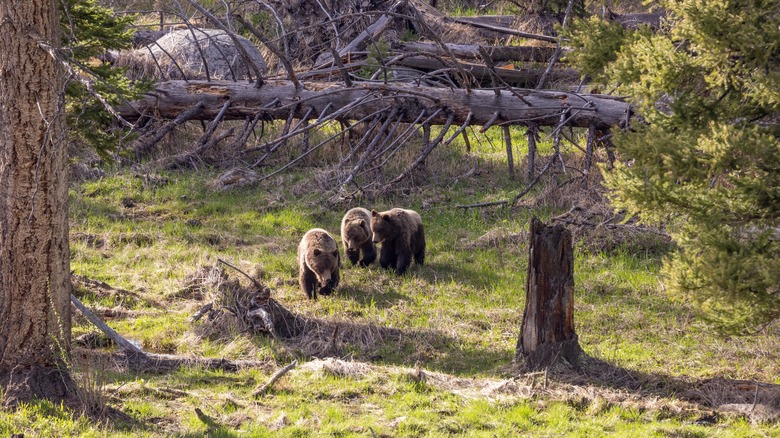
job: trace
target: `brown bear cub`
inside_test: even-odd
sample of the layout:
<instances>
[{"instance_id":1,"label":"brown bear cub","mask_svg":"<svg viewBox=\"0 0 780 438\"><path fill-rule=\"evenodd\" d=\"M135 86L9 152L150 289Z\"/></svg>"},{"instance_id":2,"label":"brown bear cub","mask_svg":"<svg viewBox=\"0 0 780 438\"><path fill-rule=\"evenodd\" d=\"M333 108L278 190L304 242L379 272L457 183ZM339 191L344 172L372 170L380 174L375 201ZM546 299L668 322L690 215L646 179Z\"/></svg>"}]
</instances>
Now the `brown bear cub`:
<instances>
[{"instance_id":1,"label":"brown bear cub","mask_svg":"<svg viewBox=\"0 0 780 438\"><path fill-rule=\"evenodd\" d=\"M341 226L341 237L347 257L353 265L358 264L362 267L368 266L376 259L377 255L376 248L373 242L373 234L370 227L371 216L369 211L364 208L357 207L349 210L342 219Z\"/></svg>"},{"instance_id":2,"label":"brown bear cub","mask_svg":"<svg viewBox=\"0 0 780 438\"><path fill-rule=\"evenodd\" d=\"M337 243L329 233L323 229L315 228L305 233L298 247L299 275L299 283L301 288L310 299L316 299L318 291L320 295L330 295L339 282L340 255Z\"/></svg>"},{"instance_id":3,"label":"brown bear cub","mask_svg":"<svg viewBox=\"0 0 780 438\"><path fill-rule=\"evenodd\" d=\"M424 264L425 250L426 246L422 220L419 214L412 210L395 208L380 213L372 209L371 216L371 229L373 233L373 243L382 243L380 255L380 265L384 268L394 268L398 275L403 275L410 265L412 256L418 265Z\"/></svg>"}]
</instances>

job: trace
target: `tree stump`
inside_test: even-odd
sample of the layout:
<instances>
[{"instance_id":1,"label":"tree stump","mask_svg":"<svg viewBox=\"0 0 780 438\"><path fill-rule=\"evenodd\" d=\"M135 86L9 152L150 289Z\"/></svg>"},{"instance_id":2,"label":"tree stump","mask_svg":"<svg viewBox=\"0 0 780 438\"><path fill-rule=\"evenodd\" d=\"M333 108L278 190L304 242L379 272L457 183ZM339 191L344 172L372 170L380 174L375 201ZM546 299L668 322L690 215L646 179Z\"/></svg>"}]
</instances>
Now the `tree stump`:
<instances>
[{"instance_id":1,"label":"tree stump","mask_svg":"<svg viewBox=\"0 0 780 438\"><path fill-rule=\"evenodd\" d=\"M534 217L531 222L529 245L529 261L526 290L526 303L516 350L515 361L532 370L542 369L551 365L559 359L563 359L576 366L581 352L574 326L573 309L573 293L574 289L572 237L570 231L562 225L548 226Z\"/></svg>"}]
</instances>

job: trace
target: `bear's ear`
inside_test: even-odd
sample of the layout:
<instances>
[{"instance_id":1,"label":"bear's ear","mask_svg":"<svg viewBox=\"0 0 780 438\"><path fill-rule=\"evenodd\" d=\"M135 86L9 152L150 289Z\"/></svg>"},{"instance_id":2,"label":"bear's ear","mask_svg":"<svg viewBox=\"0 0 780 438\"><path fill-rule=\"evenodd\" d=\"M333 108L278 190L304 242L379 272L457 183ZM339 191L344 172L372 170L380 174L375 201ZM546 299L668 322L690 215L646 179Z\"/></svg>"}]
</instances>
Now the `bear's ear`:
<instances>
[{"instance_id":1,"label":"bear's ear","mask_svg":"<svg viewBox=\"0 0 780 438\"><path fill-rule=\"evenodd\" d=\"M363 227L367 224L366 223L364 219L360 219L359 224L362 228Z\"/></svg>"},{"instance_id":2,"label":"bear's ear","mask_svg":"<svg viewBox=\"0 0 780 438\"><path fill-rule=\"evenodd\" d=\"M376 217L379 213L375 210L372 210L371 213L372 217Z\"/></svg>"},{"instance_id":3,"label":"bear's ear","mask_svg":"<svg viewBox=\"0 0 780 438\"><path fill-rule=\"evenodd\" d=\"M321 253L320 249L315 248L313 252L314 256L319 256Z\"/></svg>"}]
</instances>

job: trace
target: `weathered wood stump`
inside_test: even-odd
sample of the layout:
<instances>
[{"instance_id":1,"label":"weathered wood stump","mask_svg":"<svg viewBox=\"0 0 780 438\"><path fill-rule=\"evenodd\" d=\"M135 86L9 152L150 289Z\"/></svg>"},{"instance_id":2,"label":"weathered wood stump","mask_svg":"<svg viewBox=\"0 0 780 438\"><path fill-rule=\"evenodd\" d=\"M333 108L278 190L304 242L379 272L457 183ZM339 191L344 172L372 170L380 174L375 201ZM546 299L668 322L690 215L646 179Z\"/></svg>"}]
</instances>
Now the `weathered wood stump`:
<instances>
[{"instance_id":1,"label":"weathered wood stump","mask_svg":"<svg viewBox=\"0 0 780 438\"><path fill-rule=\"evenodd\" d=\"M576 366L581 352L574 326L573 309L573 293L574 289L572 237L570 231L561 225L550 227L533 217L530 229L529 261L526 290L526 303L516 350L515 361L529 369L540 369L550 366L558 360L563 359Z\"/></svg>"}]
</instances>

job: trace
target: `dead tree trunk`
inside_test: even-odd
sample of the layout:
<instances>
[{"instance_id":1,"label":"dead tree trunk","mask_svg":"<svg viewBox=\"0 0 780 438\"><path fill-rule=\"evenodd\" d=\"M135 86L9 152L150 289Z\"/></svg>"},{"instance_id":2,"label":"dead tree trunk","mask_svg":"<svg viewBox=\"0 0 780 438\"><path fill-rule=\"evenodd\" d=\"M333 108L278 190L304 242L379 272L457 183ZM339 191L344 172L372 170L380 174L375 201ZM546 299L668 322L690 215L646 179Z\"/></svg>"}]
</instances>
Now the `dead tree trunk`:
<instances>
[{"instance_id":1,"label":"dead tree trunk","mask_svg":"<svg viewBox=\"0 0 780 438\"><path fill-rule=\"evenodd\" d=\"M159 83L154 92L128 106L120 107L120 114L128 120L136 120L146 113L165 119L175 119L184 112L199 105L203 105L203 111L193 116L192 120L211 120L221 111L227 100L230 104L224 113L224 120L243 120L261 113L264 119L288 119L292 108L294 118L302 119L308 114L319 114L318 119L359 120L373 113L398 111L401 123L415 123L420 114L434 115L425 121L432 125L442 125L449 121L458 127L465 122L481 126L486 124L515 125L558 126L562 112L568 111L571 115L566 124L576 127L588 127L592 124L601 129L607 129L625 121L630 115L630 104L612 96L526 89L502 90L470 90L424 87L402 84L357 83L350 87L335 83L307 83L299 89L288 81L268 81L259 89L249 83L222 81L171 81Z\"/></svg>"},{"instance_id":2,"label":"dead tree trunk","mask_svg":"<svg viewBox=\"0 0 780 438\"><path fill-rule=\"evenodd\" d=\"M572 239L570 231L561 225L550 227L533 217L530 232L529 265L528 269L526 293L526 304L523 316L520 335L517 343L515 361L523 365L528 369L540 369L550 366L560 358L576 366L581 353L574 327L573 308L573 292L574 288Z\"/></svg>"}]
</instances>

